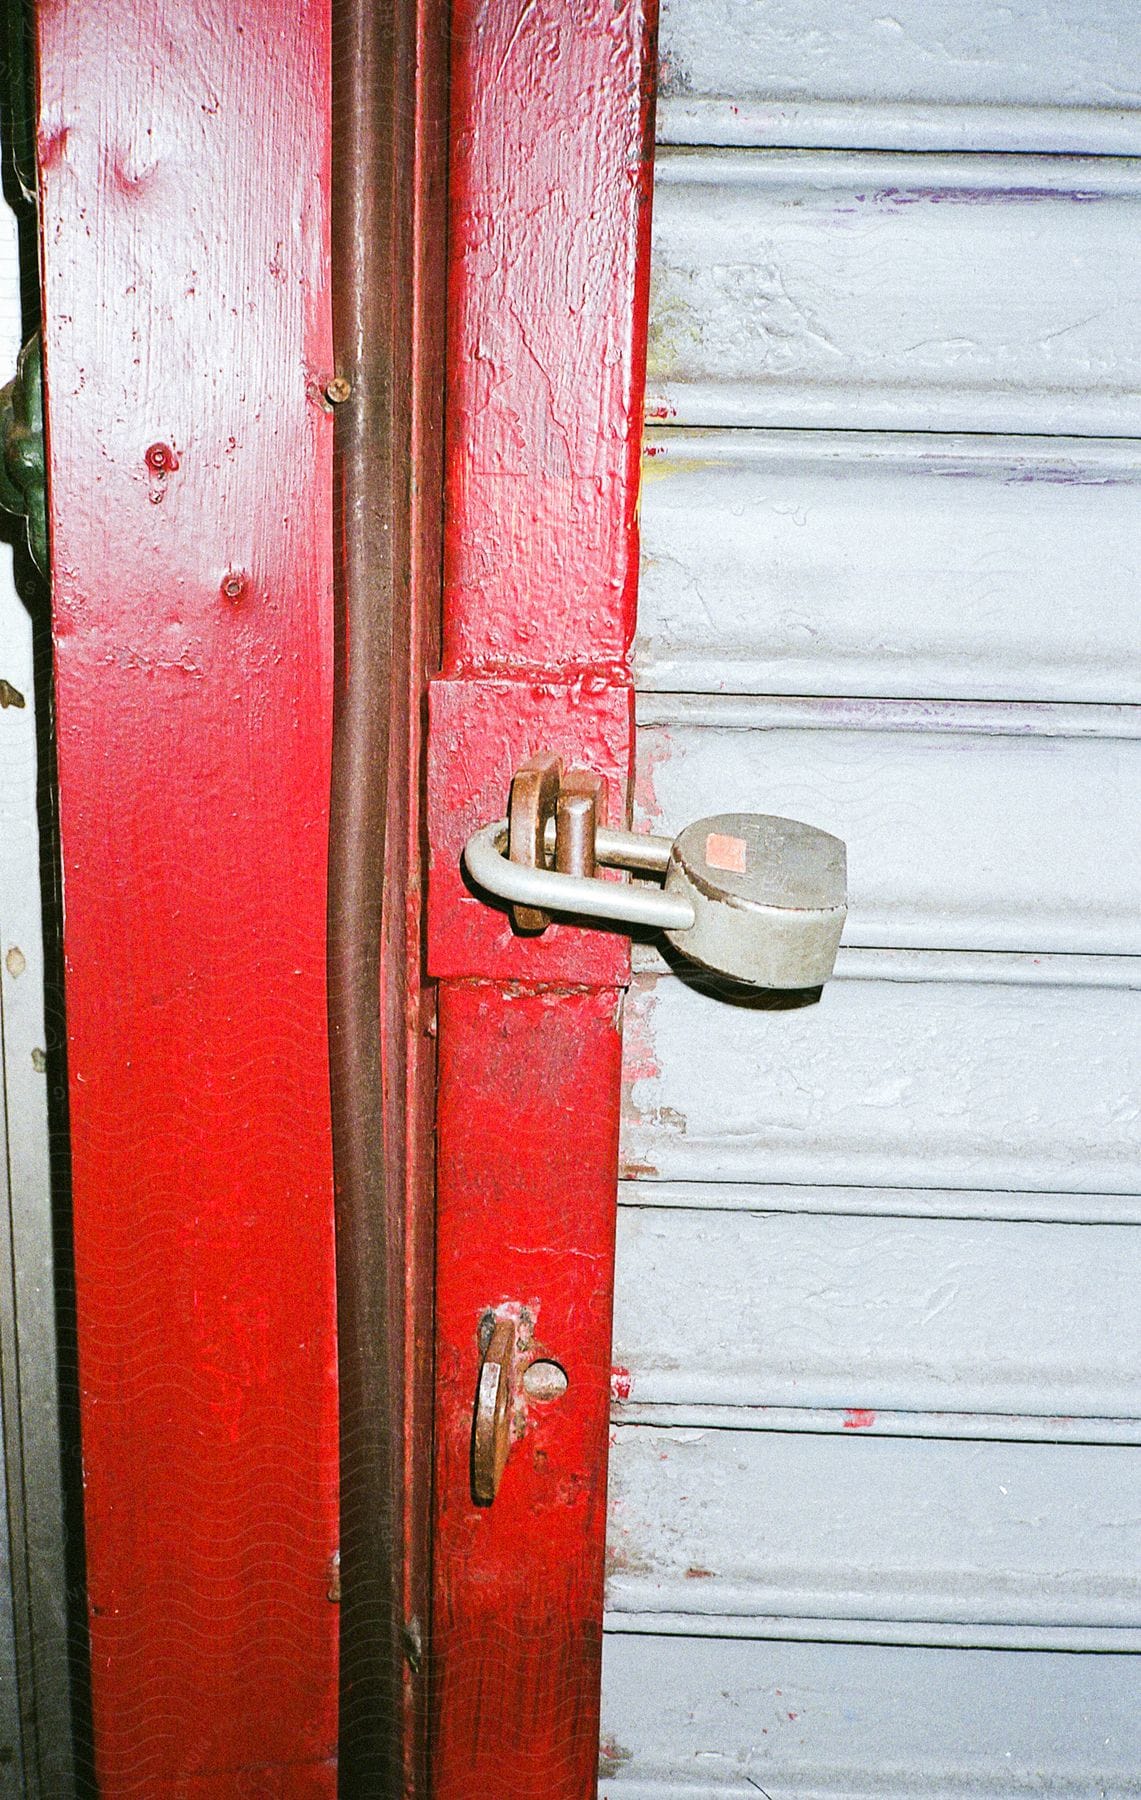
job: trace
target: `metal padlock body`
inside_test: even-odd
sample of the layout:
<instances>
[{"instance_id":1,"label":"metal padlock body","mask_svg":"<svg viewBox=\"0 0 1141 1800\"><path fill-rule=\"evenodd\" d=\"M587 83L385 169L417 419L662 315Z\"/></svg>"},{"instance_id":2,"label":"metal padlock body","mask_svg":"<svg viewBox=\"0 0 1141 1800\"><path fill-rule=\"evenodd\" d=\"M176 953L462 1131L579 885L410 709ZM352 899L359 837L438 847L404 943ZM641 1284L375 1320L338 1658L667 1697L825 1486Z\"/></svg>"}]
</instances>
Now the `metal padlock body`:
<instances>
[{"instance_id":1,"label":"metal padlock body","mask_svg":"<svg viewBox=\"0 0 1141 1800\"><path fill-rule=\"evenodd\" d=\"M665 892L690 901L695 915L694 926L683 931L665 930L665 936L689 958L716 971L763 988L800 989L821 986L832 973L847 911L845 844L835 836L798 821L770 815L732 813L699 820L684 829L673 844L665 876Z\"/></svg>"}]
</instances>

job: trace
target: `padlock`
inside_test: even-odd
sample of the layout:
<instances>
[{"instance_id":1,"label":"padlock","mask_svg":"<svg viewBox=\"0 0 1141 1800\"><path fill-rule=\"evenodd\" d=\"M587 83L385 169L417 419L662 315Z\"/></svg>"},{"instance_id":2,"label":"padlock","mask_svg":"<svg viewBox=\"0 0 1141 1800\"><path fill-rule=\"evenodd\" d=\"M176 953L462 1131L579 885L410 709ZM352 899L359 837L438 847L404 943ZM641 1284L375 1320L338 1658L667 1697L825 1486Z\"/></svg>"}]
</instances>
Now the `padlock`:
<instances>
[{"instance_id":1,"label":"padlock","mask_svg":"<svg viewBox=\"0 0 1141 1800\"><path fill-rule=\"evenodd\" d=\"M665 895L686 899L693 909L694 923L685 929L665 928L665 936L681 952L703 966L742 981L775 990L819 987L832 973L846 915L846 849L840 838L799 821L771 815L733 813L702 819L686 827L672 844L665 876Z\"/></svg>"},{"instance_id":2,"label":"padlock","mask_svg":"<svg viewBox=\"0 0 1141 1800\"><path fill-rule=\"evenodd\" d=\"M586 847L585 866L600 864L664 878L664 890L567 873L568 857L560 852L558 795L563 789L580 797L588 783L579 770L542 784L531 778L538 759L522 768L514 786L511 816L477 830L465 847L464 862L473 884L514 907L518 929L545 930L544 915L554 914L659 928L678 951L713 972L767 989L806 989L821 986L832 973L846 915L846 851L842 840L811 825L773 815L732 813L701 820L686 827L675 839L603 828L592 814L593 855ZM518 804L518 795L533 795L536 814ZM553 758L541 759L548 772Z\"/></svg>"}]
</instances>

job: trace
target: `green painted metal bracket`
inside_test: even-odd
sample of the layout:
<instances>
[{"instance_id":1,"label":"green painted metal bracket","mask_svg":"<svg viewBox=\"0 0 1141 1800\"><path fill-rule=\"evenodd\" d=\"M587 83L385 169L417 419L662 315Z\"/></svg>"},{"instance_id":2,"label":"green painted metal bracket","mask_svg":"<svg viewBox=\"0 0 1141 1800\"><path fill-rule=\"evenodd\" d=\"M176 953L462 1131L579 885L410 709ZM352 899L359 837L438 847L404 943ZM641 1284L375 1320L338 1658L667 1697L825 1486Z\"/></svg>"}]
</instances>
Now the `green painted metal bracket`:
<instances>
[{"instance_id":1,"label":"green painted metal bracket","mask_svg":"<svg viewBox=\"0 0 1141 1800\"><path fill-rule=\"evenodd\" d=\"M26 516L29 551L37 567L45 576L48 572L48 545L46 507L46 473L44 447L41 344L38 333L26 343L19 356L16 375L0 393L0 507Z\"/></svg>"}]
</instances>

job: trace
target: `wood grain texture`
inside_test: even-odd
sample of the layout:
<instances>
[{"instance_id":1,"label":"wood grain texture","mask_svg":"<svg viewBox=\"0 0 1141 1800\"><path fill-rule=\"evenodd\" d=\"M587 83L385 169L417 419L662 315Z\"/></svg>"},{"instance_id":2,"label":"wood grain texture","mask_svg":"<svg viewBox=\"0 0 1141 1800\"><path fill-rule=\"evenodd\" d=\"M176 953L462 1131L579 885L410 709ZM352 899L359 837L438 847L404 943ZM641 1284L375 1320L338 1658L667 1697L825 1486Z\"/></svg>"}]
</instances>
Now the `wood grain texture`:
<instances>
[{"instance_id":1,"label":"wood grain texture","mask_svg":"<svg viewBox=\"0 0 1141 1800\"><path fill-rule=\"evenodd\" d=\"M460 875L459 854L472 829L505 813L512 771L539 748L590 765L607 778L613 819L626 816L634 719L625 658L632 632L638 549L636 518L647 298L654 9L653 0L621 0L569 10L551 0L464 0L454 10L443 678L434 684L429 727L429 968L440 977L436 1343L436 1432L431 1789L435 1800L467 1800L494 1789L520 1800L584 1800L597 1771L612 1275L625 939L562 925L531 941L513 936L503 912L475 898ZM470 1459L482 1313L506 1302L534 1313L536 1338L570 1377L561 1399L527 1403L497 1497L484 1509L473 1504Z\"/></svg>"},{"instance_id":2,"label":"wood grain texture","mask_svg":"<svg viewBox=\"0 0 1141 1800\"><path fill-rule=\"evenodd\" d=\"M331 368L327 222L329 19L323 3L60 4L40 9L40 157L73 1170L96 1749L101 1794L229 1796L251 1782L267 1793L334 1794L338 1618L328 1596L337 1532L337 1405L325 961L331 678L331 422L321 396Z\"/></svg>"},{"instance_id":3,"label":"wood grain texture","mask_svg":"<svg viewBox=\"0 0 1141 1800\"><path fill-rule=\"evenodd\" d=\"M1125 158L1085 159L964 156L926 157L864 153L671 150L660 154L655 187L654 292L647 399L648 417L682 425L1131 436L1137 429L1141 383L1138 208L1141 162Z\"/></svg>"}]
</instances>

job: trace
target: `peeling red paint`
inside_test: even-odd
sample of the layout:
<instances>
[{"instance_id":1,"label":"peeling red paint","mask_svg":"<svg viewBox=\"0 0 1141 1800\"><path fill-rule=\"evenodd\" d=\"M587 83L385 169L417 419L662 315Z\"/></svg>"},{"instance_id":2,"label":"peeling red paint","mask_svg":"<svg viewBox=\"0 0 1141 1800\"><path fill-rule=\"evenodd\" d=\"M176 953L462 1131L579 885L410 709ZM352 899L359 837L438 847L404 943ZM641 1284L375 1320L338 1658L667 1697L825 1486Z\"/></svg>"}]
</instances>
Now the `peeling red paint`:
<instances>
[{"instance_id":1,"label":"peeling red paint","mask_svg":"<svg viewBox=\"0 0 1141 1800\"><path fill-rule=\"evenodd\" d=\"M613 1402L624 1402L630 1398L633 1383L630 1370L620 1365L614 1365L611 1371L611 1397Z\"/></svg>"},{"instance_id":2,"label":"peeling red paint","mask_svg":"<svg viewBox=\"0 0 1141 1800\"><path fill-rule=\"evenodd\" d=\"M846 1411L842 1427L846 1430L866 1429L875 1425L876 1419L875 1411L867 1409L850 1409Z\"/></svg>"},{"instance_id":3,"label":"peeling red paint","mask_svg":"<svg viewBox=\"0 0 1141 1800\"><path fill-rule=\"evenodd\" d=\"M639 734L635 789L635 809L641 828L653 830L661 823L661 807L655 791L655 777L657 768L670 760L672 749L668 734L663 727L642 728Z\"/></svg>"},{"instance_id":4,"label":"peeling red paint","mask_svg":"<svg viewBox=\"0 0 1141 1800\"><path fill-rule=\"evenodd\" d=\"M656 1080L662 1074L647 1009L635 993L630 998L625 1009L623 1078L627 1088L635 1082Z\"/></svg>"}]
</instances>

